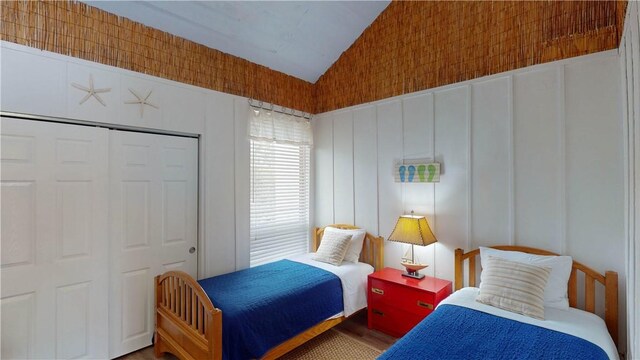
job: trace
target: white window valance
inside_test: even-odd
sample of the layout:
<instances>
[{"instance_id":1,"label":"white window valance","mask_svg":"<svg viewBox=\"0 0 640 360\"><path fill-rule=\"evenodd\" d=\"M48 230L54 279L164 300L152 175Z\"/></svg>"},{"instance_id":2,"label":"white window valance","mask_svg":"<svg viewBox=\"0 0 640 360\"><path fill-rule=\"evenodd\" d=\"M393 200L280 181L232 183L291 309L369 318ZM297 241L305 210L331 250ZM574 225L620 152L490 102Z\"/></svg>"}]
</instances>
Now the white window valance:
<instances>
[{"instance_id":1,"label":"white window valance","mask_svg":"<svg viewBox=\"0 0 640 360\"><path fill-rule=\"evenodd\" d=\"M254 140L267 141L286 144L307 145L312 145L313 141L311 122L306 118L278 112L272 110L250 107L249 122L249 138Z\"/></svg>"}]
</instances>

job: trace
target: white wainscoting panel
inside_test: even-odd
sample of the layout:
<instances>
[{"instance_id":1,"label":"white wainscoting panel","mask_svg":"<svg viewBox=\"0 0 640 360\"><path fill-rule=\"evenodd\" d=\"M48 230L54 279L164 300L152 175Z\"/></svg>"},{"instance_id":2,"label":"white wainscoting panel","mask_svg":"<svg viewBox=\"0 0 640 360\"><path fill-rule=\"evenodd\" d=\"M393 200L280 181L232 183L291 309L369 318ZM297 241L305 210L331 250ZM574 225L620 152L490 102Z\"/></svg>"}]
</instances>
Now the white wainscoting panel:
<instances>
[{"instance_id":1,"label":"white wainscoting panel","mask_svg":"<svg viewBox=\"0 0 640 360\"><path fill-rule=\"evenodd\" d=\"M315 208L314 210L316 226L323 226L334 223L334 182L333 151L333 118L325 116L316 116L312 122L313 126L314 146L313 144L314 168L314 197Z\"/></svg>"},{"instance_id":2,"label":"white wainscoting panel","mask_svg":"<svg viewBox=\"0 0 640 360\"><path fill-rule=\"evenodd\" d=\"M434 92L435 142L435 159L442 164L440 182L435 185L435 213L436 222L434 232L439 241L436 245L436 276L445 279L453 279L453 251L457 248L469 248L470 202L470 167L469 163L470 149L470 86L461 86Z\"/></svg>"},{"instance_id":3,"label":"white wainscoting panel","mask_svg":"<svg viewBox=\"0 0 640 360\"><path fill-rule=\"evenodd\" d=\"M353 130L354 134L353 138L354 154L353 164L354 170L354 216L355 220L354 224L370 232L377 233L378 229L378 196L377 157L377 129L376 108L372 106L355 109L353 115Z\"/></svg>"},{"instance_id":4,"label":"white wainscoting panel","mask_svg":"<svg viewBox=\"0 0 640 360\"><path fill-rule=\"evenodd\" d=\"M564 125L558 117L558 100L559 85L557 70L552 67L535 71L514 75L514 130L515 214L515 244L533 246L561 253L563 249L564 236L561 223L563 213L560 198L564 196L562 179L561 175L563 160L560 144L561 139L558 135Z\"/></svg>"},{"instance_id":5,"label":"white wainscoting panel","mask_svg":"<svg viewBox=\"0 0 640 360\"><path fill-rule=\"evenodd\" d=\"M67 95L66 110L69 118L100 122L106 122L119 121L119 104L121 100L120 91L120 77L114 76L112 72L97 67L71 63L67 65L67 78L65 83ZM110 91L96 94L105 102L106 106L102 104L93 96L87 99L84 103L80 104L81 100L86 97L87 92L72 86L73 83L88 88L92 77L95 89L110 89Z\"/></svg>"},{"instance_id":6,"label":"white wainscoting panel","mask_svg":"<svg viewBox=\"0 0 640 360\"><path fill-rule=\"evenodd\" d=\"M213 238L218 240L201 243L200 256L200 266L206 265L199 277L204 278L218 274L230 272L235 270L235 177L235 164L234 160L235 146L235 137L229 135L234 133L234 99L225 95L217 93L206 94L206 117L212 121L206 121L204 143L204 151L200 151L205 157L200 161L206 163L205 185L199 188L205 191L206 211L204 215L206 231Z\"/></svg>"},{"instance_id":7,"label":"white wainscoting panel","mask_svg":"<svg viewBox=\"0 0 640 360\"><path fill-rule=\"evenodd\" d=\"M640 299L640 238L638 230L640 219L638 192L640 185L640 137L637 132L640 127L640 10L637 2L629 2L620 52L622 87L622 103L624 143L625 171L625 191L624 195L626 252L625 266L627 279L626 287L627 317L627 351L626 358L640 358L640 311L637 306ZM621 324L621 330L624 330L624 324Z\"/></svg>"},{"instance_id":8,"label":"white wainscoting panel","mask_svg":"<svg viewBox=\"0 0 640 360\"><path fill-rule=\"evenodd\" d=\"M378 148L378 164L377 168L378 188L378 221L379 225L378 234L386 239L391 233L399 216L403 212L402 197L402 185L394 181L393 171L395 163L402 160L403 156L402 104L400 100L394 100L379 105L377 118L378 132L377 136ZM396 265L400 258L405 252L407 245L393 242L386 242L385 266Z\"/></svg>"},{"instance_id":9,"label":"white wainscoting panel","mask_svg":"<svg viewBox=\"0 0 640 360\"><path fill-rule=\"evenodd\" d=\"M513 243L509 232L510 221L510 194L511 190L510 179L511 166L510 161L511 152L510 143L510 121L509 104L512 95L509 88L510 78L506 77L474 83L471 88L472 115L471 122L471 185L472 201L471 214L472 228L471 237L473 245L482 246Z\"/></svg>"},{"instance_id":10,"label":"white wainscoting panel","mask_svg":"<svg viewBox=\"0 0 640 360\"><path fill-rule=\"evenodd\" d=\"M354 224L354 186L353 163L353 120L351 111L346 112L336 113L333 117L333 145L334 149L333 156L334 185L334 222L341 224Z\"/></svg>"},{"instance_id":11,"label":"white wainscoting panel","mask_svg":"<svg viewBox=\"0 0 640 360\"><path fill-rule=\"evenodd\" d=\"M1 90L0 105L3 110L61 117L66 117L67 91L67 62L38 56L3 47L2 51L0 72L1 78Z\"/></svg>"},{"instance_id":12,"label":"white wainscoting panel","mask_svg":"<svg viewBox=\"0 0 640 360\"><path fill-rule=\"evenodd\" d=\"M625 273L621 262L611 262L624 253L623 242L617 240L624 237L623 214L623 188L622 135L620 107L620 95L619 62L607 59L597 59L592 61L573 64L565 66L566 102L566 169L567 193L567 251L578 260L602 270L613 270Z\"/></svg>"},{"instance_id":13,"label":"white wainscoting panel","mask_svg":"<svg viewBox=\"0 0 640 360\"><path fill-rule=\"evenodd\" d=\"M314 212L317 226L324 214L339 213L341 218L359 220L359 209L371 210L374 199L358 195L367 175L362 174L376 156L377 166L377 192L378 235L388 238L399 215L412 210L427 216L439 243L416 251L422 260L430 264L424 273L453 280L453 250L459 247L469 250L482 245L509 244L536 247L569 254L599 271L616 270L624 282L623 161L620 104L620 75L619 60L615 50L531 67L322 114L315 119L315 138L322 146L321 156L316 148L315 160L316 185L321 187L333 169L342 168L344 159L353 157L354 179L334 174L332 185L336 189L356 188L352 206L350 199L334 193L335 204L316 200ZM433 184L402 184L393 182L393 166L397 161L434 157L442 166L441 182ZM385 265L398 268L406 246L386 241ZM377 153L363 157L361 148L372 135L374 128L377 133ZM353 118L353 154L343 129L351 126ZM332 119L333 130L324 130L320 119ZM343 213L354 210L353 216Z\"/></svg>"},{"instance_id":14,"label":"white wainscoting panel","mask_svg":"<svg viewBox=\"0 0 640 360\"><path fill-rule=\"evenodd\" d=\"M403 133L403 159L409 160L414 159L434 159L434 130L433 93L427 93L412 97L404 98L402 102L403 108L403 117L402 121ZM415 214L426 216L432 228L435 224L434 183L402 183L403 213L409 213L413 210ZM420 262L431 265L422 272L433 277L435 268L434 256L435 246L423 247L417 246L414 250Z\"/></svg>"},{"instance_id":15,"label":"white wainscoting panel","mask_svg":"<svg viewBox=\"0 0 640 360\"><path fill-rule=\"evenodd\" d=\"M120 79L121 86L120 93L120 115L119 122L126 124L133 124L137 126L151 128L158 128L162 126L162 115L166 103L173 101L170 93L164 93L161 91L162 85L155 81L138 76L122 75ZM138 101L137 97L132 94L130 90L134 91L138 95L144 98L148 97L147 101L157 107L146 105L141 107L139 104L129 104L126 102ZM142 107L142 115L140 111Z\"/></svg>"},{"instance_id":16,"label":"white wainscoting panel","mask_svg":"<svg viewBox=\"0 0 640 360\"><path fill-rule=\"evenodd\" d=\"M248 268L250 263L250 173L250 149L248 135L248 114L249 108L246 99L237 98L234 100L235 148L235 214L236 236L236 270Z\"/></svg>"}]
</instances>

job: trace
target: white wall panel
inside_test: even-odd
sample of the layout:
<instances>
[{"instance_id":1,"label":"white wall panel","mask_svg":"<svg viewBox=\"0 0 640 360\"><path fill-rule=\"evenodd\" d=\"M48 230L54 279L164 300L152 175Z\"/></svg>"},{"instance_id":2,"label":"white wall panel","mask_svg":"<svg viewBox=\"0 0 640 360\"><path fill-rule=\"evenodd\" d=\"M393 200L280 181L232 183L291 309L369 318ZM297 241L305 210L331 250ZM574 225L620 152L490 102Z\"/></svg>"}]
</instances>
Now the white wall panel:
<instances>
[{"instance_id":1,"label":"white wall panel","mask_svg":"<svg viewBox=\"0 0 640 360\"><path fill-rule=\"evenodd\" d=\"M234 100L235 106L234 116L235 132L235 206L236 242L236 270L248 268L250 263L250 196L249 192L250 186L250 149L248 135L248 114L249 106L245 98L238 98Z\"/></svg>"},{"instance_id":2,"label":"white wall panel","mask_svg":"<svg viewBox=\"0 0 640 360\"><path fill-rule=\"evenodd\" d=\"M158 128L162 126L162 115L166 103L173 101L172 96L169 92L163 93L161 90L163 86L158 82L142 77L126 75L121 75L120 86L120 114L116 122L123 124L132 124L136 126L152 128ZM148 102L156 106L133 104L126 103L139 100L132 92L132 91L142 98L146 98Z\"/></svg>"},{"instance_id":3,"label":"white wall panel","mask_svg":"<svg viewBox=\"0 0 640 360\"><path fill-rule=\"evenodd\" d=\"M353 120L351 110L346 112L336 113L333 117L333 141L334 201L334 219L335 223L346 224L354 224L354 186L353 163Z\"/></svg>"},{"instance_id":4,"label":"white wall panel","mask_svg":"<svg viewBox=\"0 0 640 360\"><path fill-rule=\"evenodd\" d=\"M619 63L605 59L598 59L591 61L565 65L566 131L566 174L567 190L567 218L566 222L567 236L566 250L576 260L586 264L601 272L611 270L619 272L619 306L625 308L625 269L623 263L617 259L624 258L624 229L622 135L620 107L620 94ZM620 316L621 335L625 333L626 316Z\"/></svg>"},{"instance_id":5,"label":"white wall panel","mask_svg":"<svg viewBox=\"0 0 640 360\"><path fill-rule=\"evenodd\" d=\"M67 114L69 118L101 122L108 122L113 121L119 117L120 93L120 77L112 75L114 73L95 67L71 63L67 67L66 91L68 94L66 102ZM93 95L81 104L80 103L88 93L71 85L75 83L88 89L90 85L90 79L93 79L93 85L95 89L109 89L109 91L96 94L104 101L105 105L101 104Z\"/></svg>"},{"instance_id":6,"label":"white wall panel","mask_svg":"<svg viewBox=\"0 0 640 360\"><path fill-rule=\"evenodd\" d=\"M235 136L229 135L235 133L234 104L233 98L217 93L207 94L206 118L204 144L201 143L201 152L204 156L200 163L205 162L206 173L205 178L206 184L199 189L204 190L206 206L204 215L206 232L206 240L200 242L200 269L199 276L203 278L235 270L235 172Z\"/></svg>"},{"instance_id":7,"label":"white wall panel","mask_svg":"<svg viewBox=\"0 0 640 360\"><path fill-rule=\"evenodd\" d=\"M334 223L334 178L333 149L333 117L321 116L313 117L314 144L313 148L314 160L314 190L314 208L315 226L322 226Z\"/></svg>"},{"instance_id":8,"label":"white wall panel","mask_svg":"<svg viewBox=\"0 0 640 360\"><path fill-rule=\"evenodd\" d=\"M559 90L558 71L553 67L540 70L514 75L514 114L515 218L515 244L536 247L560 253L563 249L564 234L561 224L563 213L560 197L564 197L561 187L563 156L560 150L560 141L559 132L564 123L558 116L558 95Z\"/></svg>"},{"instance_id":9,"label":"white wall panel","mask_svg":"<svg viewBox=\"0 0 640 360\"><path fill-rule=\"evenodd\" d=\"M449 90L439 91L434 94L435 118L435 159L442 164L440 183L435 184L435 208L436 212L435 231L439 241L435 246L436 276L447 279L453 280L453 251L457 248L468 248L469 186L468 172L469 164L469 109L470 103L468 86L461 86Z\"/></svg>"},{"instance_id":10,"label":"white wall panel","mask_svg":"<svg viewBox=\"0 0 640 360\"><path fill-rule=\"evenodd\" d=\"M638 208L640 203L639 195L640 179L639 173L640 165L640 138L637 133L640 126L640 11L637 2L629 2L621 49L621 62L623 110L623 120L625 167L625 200L626 244L627 308L627 358L636 358L640 356L640 311L637 305L640 300L640 243L638 230L640 219Z\"/></svg>"},{"instance_id":11,"label":"white wall panel","mask_svg":"<svg viewBox=\"0 0 640 360\"><path fill-rule=\"evenodd\" d=\"M402 187L400 183L395 183L393 174L394 164L403 159L402 103L397 100L379 104L377 109L378 133L378 191L379 235L388 238L392 231L398 218L402 213L403 209L402 202ZM396 266L405 250L406 245L393 242L386 242L385 266Z\"/></svg>"},{"instance_id":12,"label":"white wall panel","mask_svg":"<svg viewBox=\"0 0 640 360\"><path fill-rule=\"evenodd\" d=\"M471 91L472 110L471 127L471 154L472 231L472 244L480 245L510 244L512 240L510 234L510 197L511 187L510 178L511 164L509 103L511 99L510 78L499 78L473 84Z\"/></svg>"},{"instance_id":13,"label":"white wall panel","mask_svg":"<svg viewBox=\"0 0 640 360\"><path fill-rule=\"evenodd\" d=\"M433 94L429 93L416 96L404 98L402 102L403 108L403 160L420 159L434 159L434 121ZM404 214L413 211L417 214L426 216L435 234L434 184L430 183L402 183L403 209ZM419 261L431 265L422 272L430 276L434 275L434 246L414 248Z\"/></svg>"},{"instance_id":14,"label":"white wall panel","mask_svg":"<svg viewBox=\"0 0 640 360\"><path fill-rule=\"evenodd\" d=\"M566 103L566 146L567 158L566 179L568 184L567 191L567 251L579 261L589 264L600 271L610 270L625 271L619 263L612 263L611 259L621 258L623 254L623 209L622 204L623 190L621 185L623 181L620 111L620 91L618 62L607 59L596 60L567 65L565 69Z\"/></svg>"},{"instance_id":15,"label":"white wall panel","mask_svg":"<svg viewBox=\"0 0 640 360\"><path fill-rule=\"evenodd\" d=\"M427 214L439 242L418 252L432 265L425 273L453 280L453 252L455 248L473 249L479 245L508 244L537 247L576 256L586 264L600 264L607 269L619 270L622 279L620 244L622 240L622 169L621 134L616 106L619 100L616 52L607 52L523 69L431 90L319 115L328 118L351 111L354 117L353 141L355 202L354 217L359 222L359 208L370 209L374 199L359 195L359 187L367 182L358 175L371 161L360 149L372 132L364 132L366 120L376 125L378 188L377 198L378 234L388 238L399 214L413 210ZM405 159L428 158L435 153L435 160L442 164L441 182L434 184L395 184L392 177L393 163ZM386 242L385 265L400 268L400 258L406 248L397 243ZM608 126L601 139L604 144L596 144L587 150L582 133L590 137L598 133L604 126ZM316 174L332 172L334 164L327 161L325 167L318 162L315 166ZM606 170L601 174L591 175L586 159ZM316 202L316 213L333 212L332 208ZM315 132L323 144L335 141ZM569 67L567 85L563 80L564 65ZM339 146L331 158L338 159L343 151ZM585 236L595 225L601 228L589 237ZM588 230L574 228L588 221ZM578 195L582 197L573 204L564 197L576 199ZM609 249L608 242L613 242L617 250ZM601 256L592 244L604 253L611 256ZM589 103L587 108L577 101Z\"/></svg>"},{"instance_id":16,"label":"white wall panel","mask_svg":"<svg viewBox=\"0 0 640 360\"><path fill-rule=\"evenodd\" d=\"M64 117L66 116L67 92L67 81L66 77L67 65L65 61L31 55L31 54L3 47L2 51L0 71L1 78L0 93L1 109L6 111Z\"/></svg>"},{"instance_id":17,"label":"white wall panel","mask_svg":"<svg viewBox=\"0 0 640 360\"><path fill-rule=\"evenodd\" d=\"M225 96L219 93L212 92L208 94L188 88L167 85L159 87L158 92L158 99L168 99L160 103L153 104L161 106L162 120L162 127L170 130L194 133L203 133L205 128L205 109L210 103L204 99ZM223 112L228 111L229 107L217 108Z\"/></svg>"},{"instance_id":18,"label":"white wall panel","mask_svg":"<svg viewBox=\"0 0 640 360\"><path fill-rule=\"evenodd\" d=\"M354 110L353 120L354 170L354 211L355 225L365 229L372 234L378 234L378 191L377 162L377 129L376 108L373 106L366 107Z\"/></svg>"}]
</instances>

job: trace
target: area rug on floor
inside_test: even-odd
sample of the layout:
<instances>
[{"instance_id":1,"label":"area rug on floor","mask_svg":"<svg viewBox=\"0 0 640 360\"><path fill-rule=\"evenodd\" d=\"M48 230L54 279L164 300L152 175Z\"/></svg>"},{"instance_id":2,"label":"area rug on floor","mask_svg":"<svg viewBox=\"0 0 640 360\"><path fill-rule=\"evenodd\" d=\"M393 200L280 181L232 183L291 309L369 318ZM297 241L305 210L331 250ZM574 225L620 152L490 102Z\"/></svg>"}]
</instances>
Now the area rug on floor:
<instances>
[{"instance_id":1,"label":"area rug on floor","mask_svg":"<svg viewBox=\"0 0 640 360\"><path fill-rule=\"evenodd\" d=\"M341 333L333 329L331 329L313 339L280 358L280 360L323 360L350 359L355 360L376 359L382 352L375 349L366 344Z\"/></svg>"}]
</instances>

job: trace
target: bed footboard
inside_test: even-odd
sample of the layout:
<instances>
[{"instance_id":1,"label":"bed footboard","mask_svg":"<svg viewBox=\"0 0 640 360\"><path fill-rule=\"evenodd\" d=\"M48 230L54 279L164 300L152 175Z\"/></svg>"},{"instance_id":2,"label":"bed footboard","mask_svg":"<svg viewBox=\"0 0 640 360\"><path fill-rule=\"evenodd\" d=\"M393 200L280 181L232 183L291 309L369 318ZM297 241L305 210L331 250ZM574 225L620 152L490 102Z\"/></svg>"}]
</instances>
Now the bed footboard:
<instances>
[{"instance_id":1,"label":"bed footboard","mask_svg":"<svg viewBox=\"0 0 640 360\"><path fill-rule=\"evenodd\" d=\"M189 275L180 271L171 271L155 277L156 331L155 330L154 355L159 358L165 352L171 353L182 359L207 359L222 360L222 317L221 310L215 308L206 294L197 282Z\"/></svg>"}]
</instances>

